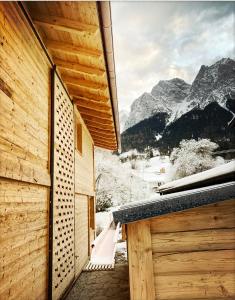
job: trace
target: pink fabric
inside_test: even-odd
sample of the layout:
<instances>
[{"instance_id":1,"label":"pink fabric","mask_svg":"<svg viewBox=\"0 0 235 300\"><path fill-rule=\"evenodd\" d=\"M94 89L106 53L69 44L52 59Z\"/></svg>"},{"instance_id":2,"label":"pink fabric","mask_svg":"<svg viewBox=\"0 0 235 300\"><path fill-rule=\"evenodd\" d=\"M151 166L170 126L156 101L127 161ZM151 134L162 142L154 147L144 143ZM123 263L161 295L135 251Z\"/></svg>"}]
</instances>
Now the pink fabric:
<instances>
[{"instance_id":1,"label":"pink fabric","mask_svg":"<svg viewBox=\"0 0 235 300\"><path fill-rule=\"evenodd\" d=\"M96 264L113 264L114 262L115 249L116 243L114 240L116 230L112 224L111 224L107 231L106 232L101 239L99 239L92 250L91 259L91 263Z\"/></svg>"}]
</instances>

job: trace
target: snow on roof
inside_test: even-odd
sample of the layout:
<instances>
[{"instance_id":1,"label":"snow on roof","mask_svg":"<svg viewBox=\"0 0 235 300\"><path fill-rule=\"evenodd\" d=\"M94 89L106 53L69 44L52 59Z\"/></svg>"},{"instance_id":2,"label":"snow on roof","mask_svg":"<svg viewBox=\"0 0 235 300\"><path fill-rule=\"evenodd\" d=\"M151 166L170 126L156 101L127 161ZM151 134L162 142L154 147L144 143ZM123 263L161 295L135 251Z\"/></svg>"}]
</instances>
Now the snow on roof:
<instances>
[{"instance_id":1,"label":"snow on roof","mask_svg":"<svg viewBox=\"0 0 235 300\"><path fill-rule=\"evenodd\" d=\"M180 192L162 196L158 196L154 199L149 200L145 201L134 202L128 205L122 206L119 210L113 211L113 217L115 222L119 222L123 224L159 216L188 209L197 207L222 201L233 199L235 198L235 181L230 182L212 186Z\"/></svg>"},{"instance_id":2,"label":"snow on roof","mask_svg":"<svg viewBox=\"0 0 235 300\"><path fill-rule=\"evenodd\" d=\"M163 185L158 189L160 193L164 193L166 191L176 190L180 190L180 188L195 184L196 183L203 183L203 182L216 179L216 178L225 176L229 174L235 174L235 161L231 161L231 162L225 164L211 169L206 171L202 172L176 180L171 182L169 182Z\"/></svg>"}]
</instances>

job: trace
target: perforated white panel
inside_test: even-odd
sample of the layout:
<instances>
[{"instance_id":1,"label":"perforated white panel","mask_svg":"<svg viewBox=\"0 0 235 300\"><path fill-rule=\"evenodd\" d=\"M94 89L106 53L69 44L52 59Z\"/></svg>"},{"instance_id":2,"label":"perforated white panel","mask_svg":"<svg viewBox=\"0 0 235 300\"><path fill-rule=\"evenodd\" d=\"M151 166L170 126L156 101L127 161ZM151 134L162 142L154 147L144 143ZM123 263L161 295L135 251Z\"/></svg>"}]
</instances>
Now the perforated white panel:
<instances>
[{"instance_id":1,"label":"perforated white panel","mask_svg":"<svg viewBox=\"0 0 235 300\"><path fill-rule=\"evenodd\" d=\"M52 283L53 287L52 291L53 299L58 299L63 293L73 279L75 274L74 263L74 117L73 106L57 75L55 75L54 90L55 99L54 100L54 173L54 179L53 186L54 189L53 210L53 264Z\"/></svg>"}]
</instances>

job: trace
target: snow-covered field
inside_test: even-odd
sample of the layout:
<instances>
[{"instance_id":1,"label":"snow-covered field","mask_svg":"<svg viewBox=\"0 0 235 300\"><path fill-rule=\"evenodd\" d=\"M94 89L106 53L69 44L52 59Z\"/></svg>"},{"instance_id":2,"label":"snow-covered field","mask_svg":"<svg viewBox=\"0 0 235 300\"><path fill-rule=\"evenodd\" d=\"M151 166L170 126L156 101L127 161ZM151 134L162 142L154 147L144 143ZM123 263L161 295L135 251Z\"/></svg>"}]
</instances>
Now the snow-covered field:
<instances>
[{"instance_id":1,"label":"snow-covered field","mask_svg":"<svg viewBox=\"0 0 235 300\"><path fill-rule=\"evenodd\" d=\"M158 156L151 158L148 160L142 159L144 160L136 160L136 168L132 170L133 175L139 177L145 181L157 186L159 182L159 184L163 184L167 182L171 179L172 170L172 166L169 160L169 156ZM131 162L127 162L123 164L131 168Z\"/></svg>"},{"instance_id":2,"label":"snow-covered field","mask_svg":"<svg viewBox=\"0 0 235 300\"><path fill-rule=\"evenodd\" d=\"M123 163L120 163L120 165L116 171L116 175L119 172L124 179L125 177L125 183L128 178L128 187L131 191L125 191L130 197L129 201L137 201L149 199L157 195L153 188L163 184L171 180L172 166L169 160L169 156L162 156L158 155L149 159L144 159L142 158L134 160L129 160ZM96 213L97 234L99 233L110 224L110 221L112 217L112 210L118 209L118 205L126 204L126 201L120 203L115 200L113 206L108 209L108 211L100 212ZM113 185L109 185L109 189L113 190L112 196L115 197L118 193L118 197L122 197L123 191L120 192L117 186L116 187L113 181ZM141 198L142 192L141 187L142 186L145 186L147 191ZM121 181L120 184L124 184ZM133 161L134 163L134 169L133 166ZM125 157L125 152L123 156ZM119 183L117 181L116 185ZM141 186L139 186L140 182Z\"/></svg>"}]
</instances>

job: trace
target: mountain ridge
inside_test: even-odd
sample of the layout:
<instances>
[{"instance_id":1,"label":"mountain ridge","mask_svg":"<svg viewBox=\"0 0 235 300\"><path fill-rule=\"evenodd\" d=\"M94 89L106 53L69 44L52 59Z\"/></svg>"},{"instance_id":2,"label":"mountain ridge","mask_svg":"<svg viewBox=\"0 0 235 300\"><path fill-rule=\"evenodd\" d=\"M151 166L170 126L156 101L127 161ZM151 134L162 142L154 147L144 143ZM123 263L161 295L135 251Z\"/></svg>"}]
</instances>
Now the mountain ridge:
<instances>
[{"instance_id":1,"label":"mountain ridge","mask_svg":"<svg viewBox=\"0 0 235 300\"><path fill-rule=\"evenodd\" d=\"M151 93L144 93L132 103L130 113L126 120L125 124L121 127L125 130L129 128L141 121L150 117L159 112L164 112L168 113L168 122L171 123L188 111L198 106L203 108L211 102L216 101L222 106L225 107L225 102L223 102L224 95L229 93L229 89L233 86L235 90L235 60L228 58L223 58L209 66L201 65L201 66L191 86L182 79L178 78L174 78L169 80L161 80L152 88Z\"/></svg>"},{"instance_id":2,"label":"mountain ridge","mask_svg":"<svg viewBox=\"0 0 235 300\"><path fill-rule=\"evenodd\" d=\"M209 138L218 143L222 149L229 147L229 143L235 148L234 135L230 125L234 125L235 117L235 61L229 58L224 58L209 66L202 65L191 86L181 79L176 78L166 81L160 81L153 88L151 92L151 99L150 103L146 103L149 98L145 95L144 101L138 98L132 105L132 109L136 109L137 104L137 112L132 113L129 117L134 117L134 124L126 129L122 134L122 139L123 151L135 148L141 151L148 146L160 147L163 152L169 151L174 147L178 146L180 139L201 138ZM159 104L154 112L155 104L156 99L160 99ZM141 121L135 123L137 119L142 117ZM184 95L187 95L182 99L180 97ZM147 106L147 114L144 108ZM201 127L201 133L197 130ZM144 106L140 106L143 102ZM199 124L196 120L200 120ZM141 136L138 140L138 135Z\"/></svg>"}]
</instances>

